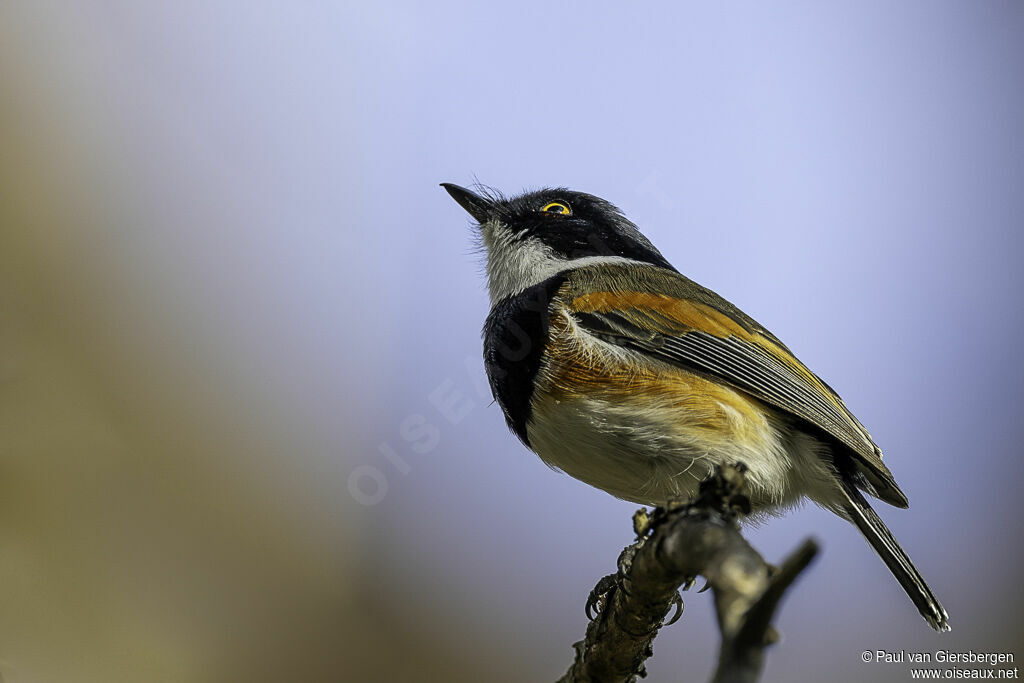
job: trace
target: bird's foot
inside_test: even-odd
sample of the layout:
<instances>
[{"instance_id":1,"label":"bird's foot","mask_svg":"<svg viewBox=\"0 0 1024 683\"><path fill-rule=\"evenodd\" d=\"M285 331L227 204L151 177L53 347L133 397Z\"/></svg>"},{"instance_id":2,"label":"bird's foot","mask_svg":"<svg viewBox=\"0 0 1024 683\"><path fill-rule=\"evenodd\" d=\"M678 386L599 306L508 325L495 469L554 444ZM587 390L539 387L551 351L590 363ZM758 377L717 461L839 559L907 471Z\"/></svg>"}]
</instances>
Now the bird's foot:
<instances>
[{"instance_id":1,"label":"bird's foot","mask_svg":"<svg viewBox=\"0 0 1024 683\"><path fill-rule=\"evenodd\" d=\"M645 538L641 537L635 542L625 547L617 559L617 573L601 577L589 595L586 604L585 609L588 619L593 620L605 607L612 598L616 590L624 587L623 579L627 576L632 565L632 561L636 553L645 542Z\"/></svg>"},{"instance_id":2,"label":"bird's foot","mask_svg":"<svg viewBox=\"0 0 1024 683\"><path fill-rule=\"evenodd\" d=\"M618 587L618 574L610 574L601 578L590 593L586 602L585 611L588 620L593 621L605 608L613 596Z\"/></svg>"}]
</instances>

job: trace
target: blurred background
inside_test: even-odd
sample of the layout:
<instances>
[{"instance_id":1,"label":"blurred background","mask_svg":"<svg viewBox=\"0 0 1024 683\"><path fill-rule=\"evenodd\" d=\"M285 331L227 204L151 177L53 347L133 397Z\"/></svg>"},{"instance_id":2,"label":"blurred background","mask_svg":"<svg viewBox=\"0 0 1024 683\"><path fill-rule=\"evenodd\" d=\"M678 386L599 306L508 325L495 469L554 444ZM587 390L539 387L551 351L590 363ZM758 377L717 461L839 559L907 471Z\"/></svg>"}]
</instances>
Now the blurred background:
<instances>
[{"instance_id":1,"label":"blurred background","mask_svg":"<svg viewBox=\"0 0 1024 683\"><path fill-rule=\"evenodd\" d=\"M601 195L622 207L680 270L729 298L770 328L837 390L873 433L912 503L909 511L880 510L950 610L953 633L932 634L868 546L849 525L815 508L800 509L749 534L766 558L777 561L810 534L825 551L784 603L777 623L786 638L768 657L765 681L905 681L909 665L863 664L863 649L1021 651L1021 512L1024 368L1020 360L1024 157L1024 6L1020 2L528 4L266 2L73 3L8 0L0 4L0 673L5 681L551 681L562 675L585 628L584 600L630 538L632 506L550 471L509 434L484 384L479 331L489 307L468 217L436 184L484 182L507 192L560 184ZM684 619L659 635L649 669L652 681L704 680L717 645L709 595L690 594Z\"/></svg>"}]
</instances>

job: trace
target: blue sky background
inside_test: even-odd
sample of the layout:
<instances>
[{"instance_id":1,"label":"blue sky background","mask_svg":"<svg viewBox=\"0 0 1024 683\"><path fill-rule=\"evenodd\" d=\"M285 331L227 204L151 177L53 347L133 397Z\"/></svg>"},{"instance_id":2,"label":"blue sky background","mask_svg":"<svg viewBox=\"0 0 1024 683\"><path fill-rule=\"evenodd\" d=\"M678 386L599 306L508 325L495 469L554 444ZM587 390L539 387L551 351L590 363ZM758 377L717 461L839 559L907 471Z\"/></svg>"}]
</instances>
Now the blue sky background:
<instances>
[{"instance_id":1,"label":"blue sky background","mask_svg":"<svg viewBox=\"0 0 1024 683\"><path fill-rule=\"evenodd\" d=\"M601 195L621 207L681 271L731 300L774 332L841 394L874 435L912 504L908 511L878 508L951 612L952 634L933 635L855 529L817 509L804 508L749 533L767 559L778 560L810 534L825 550L783 605L777 625L787 638L769 656L765 680L907 680L907 666L860 663L863 649L1011 651L1021 643L1019 582L1024 373L1020 360L1024 162L1024 8L1017 2L695 3L223 3L12 3L0 6L0 90L4 101L3 224L9 384L8 485L32 503L0 529L10 561L0 669L56 671L57 680L113 680L114 672L176 671L177 680L215 680L278 670L375 680L551 680L562 674L585 627L583 601L629 539L632 506L551 471L509 435L484 386L479 332L489 306L467 216L436 184L481 181L507 192L558 184ZM711 667L716 645L708 595L691 595L684 618L656 640L649 680L701 679ZM91 415L104 427L43 443L40 435L76 422L52 420L58 405L66 416ZM133 606L104 611L64 609L58 592ZM45 651L82 633L81 656L56 665ZM94 465L114 451L116 478L93 479ZM146 656L117 663L125 632ZM275 595L252 634L249 610ZM193 577L169 593L163 573ZM151 481L165 508L137 490ZM223 563L206 562L209 547L225 553ZM67 525L46 526L59 509Z\"/></svg>"}]
</instances>

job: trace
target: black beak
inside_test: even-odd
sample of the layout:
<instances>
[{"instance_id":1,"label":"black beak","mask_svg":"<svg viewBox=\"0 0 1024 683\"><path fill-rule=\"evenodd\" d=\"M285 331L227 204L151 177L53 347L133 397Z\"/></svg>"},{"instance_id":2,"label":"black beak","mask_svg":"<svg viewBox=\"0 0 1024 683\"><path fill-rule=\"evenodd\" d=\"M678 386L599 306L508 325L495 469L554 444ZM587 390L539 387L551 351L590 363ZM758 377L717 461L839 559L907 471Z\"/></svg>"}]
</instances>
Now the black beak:
<instances>
[{"instance_id":1,"label":"black beak","mask_svg":"<svg viewBox=\"0 0 1024 683\"><path fill-rule=\"evenodd\" d=\"M481 223L485 222L491 217L494 206L492 201L458 185L447 183L439 184L450 194L452 198L476 220Z\"/></svg>"}]
</instances>

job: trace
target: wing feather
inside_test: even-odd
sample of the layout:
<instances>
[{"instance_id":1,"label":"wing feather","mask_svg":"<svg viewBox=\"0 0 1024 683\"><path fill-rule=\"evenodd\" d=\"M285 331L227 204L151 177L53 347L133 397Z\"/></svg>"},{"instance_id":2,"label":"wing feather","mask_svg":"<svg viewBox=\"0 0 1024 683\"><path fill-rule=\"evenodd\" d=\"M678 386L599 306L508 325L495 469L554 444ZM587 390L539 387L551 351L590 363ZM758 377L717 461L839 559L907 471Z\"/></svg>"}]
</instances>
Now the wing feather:
<instances>
[{"instance_id":1,"label":"wing feather","mask_svg":"<svg viewBox=\"0 0 1024 683\"><path fill-rule=\"evenodd\" d=\"M562 290L580 327L605 341L690 370L712 376L817 428L847 448L857 466L857 483L869 493L903 508L907 500L881 459L881 453L862 424L850 412L837 394L797 359L774 335L717 295L675 272L649 266L622 266L578 269L571 274Z\"/></svg>"}]
</instances>

